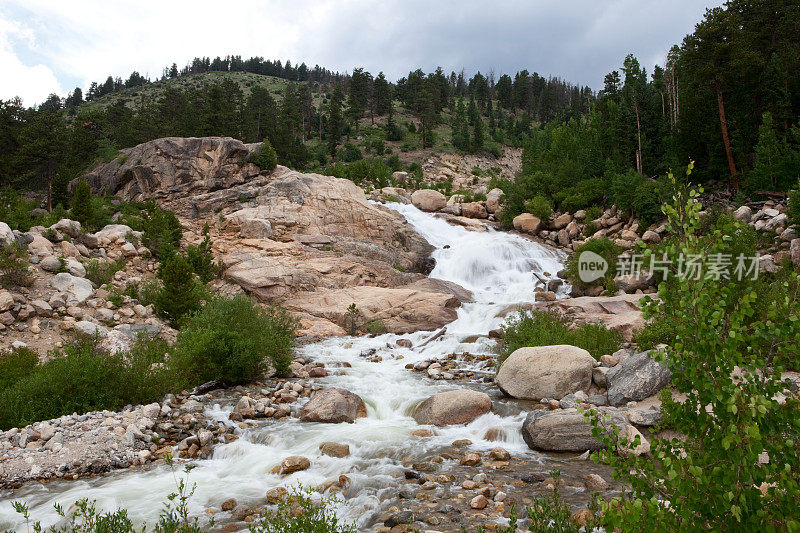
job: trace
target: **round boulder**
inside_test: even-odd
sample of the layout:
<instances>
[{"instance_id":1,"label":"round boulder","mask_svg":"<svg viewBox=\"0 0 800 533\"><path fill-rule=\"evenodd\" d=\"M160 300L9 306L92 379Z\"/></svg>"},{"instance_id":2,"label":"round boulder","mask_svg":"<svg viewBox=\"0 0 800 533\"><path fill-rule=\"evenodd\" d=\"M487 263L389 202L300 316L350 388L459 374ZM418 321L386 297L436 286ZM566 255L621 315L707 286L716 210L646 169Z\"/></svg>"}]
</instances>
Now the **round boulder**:
<instances>
[{"instance_id":1,"label":"round boulder","mask_svg":"<svg viewBox=\"0 0 800 533\"><path fill-rule=\"evenodd\" d=\"M308 458L301 456L290 456L282 461L280 470L282 474L290 474L298 471L307 470L310 466L310 461Z\"/></svg>"},{"instance_id":2,"label":"round boulder","mask_svg":"<svg viewBox=\"0 0 800 533\"><path fill-rule=\"evenodd\" d=\"M523 213L513 218L513 226L515 230L534 235L538 232L542 224L541 220L537 217L529 213Z\"/></svg>"},{"instance_id":3,"label":"round boulder","mask_svg":"<svg viewBox=\"0 0 800 533\"><path fill-rule=\"evenodd\" d=\"M487 394L467 389L460 389L435 394L423 402L417 409L414 415L414 419L418 424L442 426L462 424L468 423L480 416L491 411L492 401Z\"/></svg>"},{"instance_id":4,"label":"round boulder","mask_svg":"<svg viewBox=\"0 0 800 533\"><path fill-rule=\"evenodd\" d=\"M529 347L521 348L513 352L504 362L497 373L495 381L502 392L515 398L534 400L549 398L559 400L569 394L579 391L588 392L591 383L594 360L587 350L568 345L555 345L553 346Z\"/></svg>"},{"instance_id":5,"label":"round boulder","mask_svg":"<svg viewBox=\"0 0 800 533\"><path fill-rule=\"evenodd\" d=\"M443 208L447 205L447 197L443 194L437 191L430 189L420 189L412 193L411 198L412 204L419 209L425 211L437 211Z\"/></svg>"},{"instance_id":6,"label":"round boulder","mask_svg":"<svg viewBox=\"0 0 800 533\"><path fill-rule=\"evenodd\" d=\"M300 419L305 422L339 423L344 422L353 423L358 418L367 416L365 402L357 395L342 388L329 388L317 392L308 403L303 406L300 411Z\"/></svg>"}]
</instances>

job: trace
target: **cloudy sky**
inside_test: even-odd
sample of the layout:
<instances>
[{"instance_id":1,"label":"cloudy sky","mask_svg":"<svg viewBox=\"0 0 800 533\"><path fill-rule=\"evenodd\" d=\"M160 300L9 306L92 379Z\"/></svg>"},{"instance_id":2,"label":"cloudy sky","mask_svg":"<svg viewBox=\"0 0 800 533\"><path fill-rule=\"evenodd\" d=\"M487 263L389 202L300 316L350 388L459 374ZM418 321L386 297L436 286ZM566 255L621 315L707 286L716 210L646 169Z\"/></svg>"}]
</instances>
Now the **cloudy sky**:
<instances>
[{"instance_id":1,"label":"cloudy sky","mask_svg":"<svg viewBox=\"0 0 800 533\"><path fill-rule=\"evenodd\" d=\"M464 69L469 76L476 71L502 73L526 69L599 88L606 73L618 67L627 53L634 53L651 71L652 65L663 62L667 50L691 31L706 9L723 2L706 0L496 0L491 2L437 0L229 0L225 2L200 0L0 0L0 100L20 95L28 106L39 102L52 92L63 96L78 85L85 90L91 81L102 81L109 75L127 77L133 69L152 78L159 76L164 66L176 62L182 67L194 56L238 55L286 59L346 72L359 65L374 73L382 70L393 80L419 67L429 71L440 65L447 71Z\"/></svg>"}]
</instances>

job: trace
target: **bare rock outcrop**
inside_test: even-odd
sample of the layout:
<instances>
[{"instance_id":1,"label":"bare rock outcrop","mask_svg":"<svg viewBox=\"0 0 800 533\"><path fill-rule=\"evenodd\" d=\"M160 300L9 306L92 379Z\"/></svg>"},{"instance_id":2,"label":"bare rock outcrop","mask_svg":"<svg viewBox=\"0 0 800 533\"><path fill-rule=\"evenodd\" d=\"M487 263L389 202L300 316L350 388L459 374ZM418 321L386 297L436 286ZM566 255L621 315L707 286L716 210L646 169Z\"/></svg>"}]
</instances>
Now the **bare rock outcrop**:
<instances>
[{"instance_id":1,"label":"bare rock outcrop","mask_svg":"<svg viewBox=\"0 0 800 533\"><path fill-rule=\"evenodd\" d=\"M227 188L244 183L260 174L261 170L255 165L246 161L247 156L257 148L259 144L248 145L235 139L220 137L186 138L171 137L153 140L121 151L119 157L92 170L83 177L94 191L116 196L127 201L155 198L174 198L178 196Z\"/></svg>"},{"instance_id":2,"label":"bare rock outcrop","mask_svg":"<svg viewBox=\"0 0 800 533\"><path fill-rule=\"evenodd\" d=\"M382 321L387 331L402 333L439 327L457 318L455 308L470 298L469 292L452 284L424 282L435 263L430 255L434 248L396 211L369 200L362 189L350 181L329 176L294 171L281 166L270 172L262 171L248 160L258 144L249 145L230 138L161 138L123 151L118 159L95 168L84 177L96 192L115 194L125 200L143 200L153 198L175 211L185 226L200 226L206 221L215 228L214 250L222 265L222 276L265 302L283 304L299 318L301 335L344 335L346 309L354 303L360 311L360 331L373 321Z\"/></svg>"}]
</instances>

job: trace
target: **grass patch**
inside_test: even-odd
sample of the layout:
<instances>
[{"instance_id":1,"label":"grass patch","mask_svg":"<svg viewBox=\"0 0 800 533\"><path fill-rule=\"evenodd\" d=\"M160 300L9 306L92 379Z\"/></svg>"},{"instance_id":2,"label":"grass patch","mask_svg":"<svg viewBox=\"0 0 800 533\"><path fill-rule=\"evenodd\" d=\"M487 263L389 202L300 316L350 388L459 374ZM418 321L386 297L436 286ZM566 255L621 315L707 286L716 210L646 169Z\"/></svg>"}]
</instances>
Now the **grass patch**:
<instances>
[{"instance_id":1,"label":"grass patch","mask_svg":"<svg viewBox=\"0 0 800 533\"><path fill-rule=\"evenodd\" d=\"M554 312L548 311L532 310L534 311L520 311L517 315L512 317L502 326L503 334L498 350L500 365L512 353L519 348L540 346L563 345L570 345L585 349L596 359L605 354L610 354L619 349L623 339L621 332L610 330L601 324L585 324L575 327L564 317Z\"/></svg>"}]
</instances>

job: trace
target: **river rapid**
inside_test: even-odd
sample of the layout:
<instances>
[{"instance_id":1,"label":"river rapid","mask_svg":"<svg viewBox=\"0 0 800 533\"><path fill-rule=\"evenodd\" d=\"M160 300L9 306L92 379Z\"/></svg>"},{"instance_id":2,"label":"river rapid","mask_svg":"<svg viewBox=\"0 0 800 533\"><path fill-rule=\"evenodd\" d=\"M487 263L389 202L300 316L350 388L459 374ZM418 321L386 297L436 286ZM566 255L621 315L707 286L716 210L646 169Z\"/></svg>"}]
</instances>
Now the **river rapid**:
<instances>
[{"instance_id":1,"label":"river rapid","mask_svg":"<svg viewBox=\"0 0 800 533\"><path fill-rule=\"evenodd\" d=\"M428 379L425 374L405 369L407 364L462 352L477 354L492 353L494 341L484 336L502 323L501 311L513 305L533 302L536 272L541 279L551 279L563 266L563 253L514 234L494 231L470 231L408 205L392 204L435 249L436 266L429 276L456 283L473 292L475 302L462 305L456 320L447 326L445 334L422 346L435 332L418 332L413 334L331 338L300 347L297 354L325 364L331 370L344 361L351 365L316 381L323 385L344 388L364 398L369 415L351 424L302 423L296 418L262 421L240 433L240 438L230 444L218 445L209 459L196 461L188 482L197 484L189 511L205 518L205 510L230 497L242 503L262 501L267 490L277 486L314 486L345 473L351 480L344 502L338 505L338 514L363 529L372 527L388 491L396 491L402 476L404 459L428 456L458 439L470 439L471 450L486 451L501 445L514 455L541 461L541 455L528 449L519 431L526 413L517 403L503 398L493 384L476 382L468 384ZM96 501L100 509L126 508L137 523L154 524L167 495L175 490L176 474L164 466L147 469L112 473L94 479L31 484L9 494L0 503L0 529L24 530L24 524L10 506L13 499L27 501L35 518L47 526L58 521L52 504L67 506L83 497ZM410 415L417 404L437 392L467 386L488 393L494 401L494 410L466 425L436 428L435 437L420 439L409 434L420 427ZM285 458L296 454L311 458L311 468L282 478L269 472ZM319 454L319 444L329 441L350 445L351 455L342 459ZM227 422L232 405L215 405L206 414ZM360 354L371 350L383 360L372 363ZM484 440L489 429L499 432L501 442ZM399 337L412 340L413 348L397 347ZM467 336L482 335L476 342L463 343Z\"/></svg>"}]
</instances>

